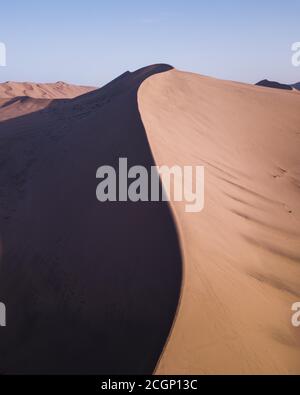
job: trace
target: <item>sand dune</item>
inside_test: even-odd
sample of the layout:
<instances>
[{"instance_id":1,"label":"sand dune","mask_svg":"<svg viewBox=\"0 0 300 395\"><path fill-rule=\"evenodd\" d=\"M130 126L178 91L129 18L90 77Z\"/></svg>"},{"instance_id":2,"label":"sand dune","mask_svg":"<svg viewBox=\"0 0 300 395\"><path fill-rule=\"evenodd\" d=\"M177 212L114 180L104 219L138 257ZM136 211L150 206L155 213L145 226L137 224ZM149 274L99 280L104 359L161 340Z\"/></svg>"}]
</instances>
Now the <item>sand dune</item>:
<instances>
[{"instance_id":1,"label":"sand dune","mask_svg":"<svg viewBox=\"0 0 300 395\"><path fill-rule=\"evenodd\" d=\"M300 90L300 83L290 84L284 84L274 81L272 81L265 79L255 84L258 86L260 86L272 88L286 90Z\"/></svg>"},{"instance_id":2,"label":"sand dune","mask_svg":"<svg viewBox=\"0 0 300 395\"><path fill-rule=\"evenodd\" d=\"M12 82L0 83L0 121L6 120L41 110L50 105L52 99L68 99L76 97L95 90L97 88L66 84L65 82L60 82L49 84L25 83Z\"/></svg>"},{"instance_id":3,"label":"sand dune","mask_svg":"<svg viewBox=\"0 0 300 395\"><path fill-rule=\"evenodd\" d=\"M154 65L133 73L127 72L102 88L71 99L81 93L72 88L35 84L0 89L0 300L6 303L8 326L0 331L0 373L129 374L155 373L176 374L249 373L300 373L300 331L291 325L291 305L300 300L300 157L300 92L265 88L225 81L177 71L166 65ZM130 165L142 165L148 169L153 165L205 165L205 210L198 214L186 214L184 202L158 203L111 202L99 204L96 198L96 169L102 165L116 166L120 157L127 157Z\"/></svg>"},{"instance_id":4,"label":"sand dune","mask_svg":"<svg viewBox=\"0 0 300 395\"><path fill-rule=\"evenodd\" d=\"M29 97L39 99L50 99L69 98L73 98L75 97L91 91L96 89L93 87L82 86L76 85L71 85L61 81L54 83L42 83L20 82L14 82L8 81L4 83L0 83L0 98L5 99L13 98L18 97Z\"/></svg>"},{"instance_id":5,"label":"sand dune","mask_svg":"<svg viewBox=\"0 0 300 395\"><path fill-rule=\"evenodd\" d=\"M300 90L300 82L296 83L292 85L294 89L295 88L296 90Z\"/></svg>"},{"instance_id":6,"label":"sand dune","mask_svg":"<svg viewBox=\"0 0 300 395\"><path fill-rule=\"evenodd\" d=\"M184 275L180 305L173 330L157 369L158 374L271 373L300 373L300 331L291 325L291 305L300 300L300 97L298 92L283 91L218 80L174 70L153 76L145 81L139 91L139 107L156 163L160 165L204 165L206 169L205 193L206 199L204 211L198 214L185 214L183 203L172 202L184 257Z\"/></svg>"},{"instance_id":7,"label":"sand dune","mask_svg":"<svg viewBox=\"0 0 300 395\"><path fill-rule=\"evenodd\" d=\"M272 88L286 90L293 90L293 86L287 84L283 84L275 81L270 81L266 79L257 83L256 85L259 86L267 87Z\"/></svg>"},{"instance_id":8,"label":"sand dune","mask_svg":"<svg viewBox=\"0 0 300 395\"><path fill-rule=\"evenodd\" d=\"M0 301L6 304L8 326L1 329L0 344L0 372L28 374L151 374L155 368L169 333L177 307L181 281L181 257L176 231L168 204L164 202L115 202L99 203L96 198L96 170L103 165L116 166L120 157L128 158L129 166L142 165L149 169L154 163L137 106L137 90L144 79L155 73L170 70L170 66L158 65L123 75L103 88L71 100L52 100L45 109L0 122L0 243L2 252L0 270Z\"/></svg>"},{"instance_id":9,"label":"sand dune","mask_svg":"<svg viewBox=\"0 0 300 395\"><path fill-rule=\"evenodd\" d=\"M28 97L17 97L9 99L0 99L0 121L3 121L14 118L44 109L51 103L51 99L36 99Z\"/></svg>"}]
</instances>

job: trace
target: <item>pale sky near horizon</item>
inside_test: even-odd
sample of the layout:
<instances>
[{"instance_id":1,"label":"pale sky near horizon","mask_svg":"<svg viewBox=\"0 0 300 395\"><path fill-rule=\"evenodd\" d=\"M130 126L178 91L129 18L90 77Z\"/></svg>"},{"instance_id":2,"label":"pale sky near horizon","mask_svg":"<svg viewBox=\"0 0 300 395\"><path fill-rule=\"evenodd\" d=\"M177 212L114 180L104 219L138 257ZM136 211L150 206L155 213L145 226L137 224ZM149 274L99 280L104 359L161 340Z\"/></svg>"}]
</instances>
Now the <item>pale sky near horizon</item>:
<instances>
[{"instance_id":1,"label":"pale sky near horizon","mask_svg":"<svg viewBox=\"0 0 300 395\"><path fill-rule=\"evenodd\" d=\"M180 69L221 78L252 83L265 78L287 83L300 81L300 67L293 66L291 61L292 55L291 47L294 42L300 42L300 0L150 0L92 0L80 1L72 0L32 1L12 0L2 2L0 8L0 41L6 45L7 57L7 67L0 67L0 83L9 80L21 81L52 82L60 80L80 84L100 86L127 70L134 70L153 63L168 63Z\"/></svg>"}]
</instances>

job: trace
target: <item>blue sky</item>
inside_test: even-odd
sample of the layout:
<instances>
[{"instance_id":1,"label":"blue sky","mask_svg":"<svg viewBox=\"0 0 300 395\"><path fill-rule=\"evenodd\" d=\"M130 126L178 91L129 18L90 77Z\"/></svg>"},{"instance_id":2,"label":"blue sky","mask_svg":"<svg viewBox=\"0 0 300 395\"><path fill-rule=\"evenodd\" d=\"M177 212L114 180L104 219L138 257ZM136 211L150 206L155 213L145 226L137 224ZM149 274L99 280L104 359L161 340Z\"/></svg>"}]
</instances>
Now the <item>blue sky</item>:
<instances>
[{"instance_id":1,"label":"blue sky","mask_svg":"<svg viewBox=\"0 0 300 395\"><path fill-rule=\"evenodd\" d=\"M7 80L49 82L60 80L76 83L100 86L128 69L133 70L146 65L159 62L171 64L180 69L221 78L253 83L265 77L284 82L293 82L300 81L300 67L294 67L291 62L291 44L300 40L300 0L149 0L83 0L37 1L12 0L1 2L0 13L0 42L5 43L7 51L7 67L0 67L0 82Z\"/></svg>"}]
</instances>

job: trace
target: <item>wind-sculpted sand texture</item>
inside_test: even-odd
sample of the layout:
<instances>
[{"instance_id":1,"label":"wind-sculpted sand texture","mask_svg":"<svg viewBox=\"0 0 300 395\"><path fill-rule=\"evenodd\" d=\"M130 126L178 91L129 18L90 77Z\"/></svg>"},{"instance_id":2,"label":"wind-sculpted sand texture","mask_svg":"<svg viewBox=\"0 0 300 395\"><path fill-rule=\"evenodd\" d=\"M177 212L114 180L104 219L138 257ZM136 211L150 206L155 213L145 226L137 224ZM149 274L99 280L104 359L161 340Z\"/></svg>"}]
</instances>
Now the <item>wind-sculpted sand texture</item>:
<instances>
[{"instance_id":1,"label":"wind-sculpted sand texture","mask_svg":"<svg viewBox=\"0 0 300 395\"><path fill-rule=\"evenodd\" d=\"M123 75L103 88L72 100L52 100L45 109L0 122L0 234L1 240L0 279L0 300L5 302L7 310L7 327L1 328L0 347L0 372L7 374L15 373L28 374L149 374L153 372L170 331L178 303L181 284L181 253L171 212L166 202L114 202L100 203L96 198L96 170L103 165L117 166L120 157L128 158L129 166L141 165L149 169L154 163L137 105L137 90L143 80L151 75L169 70L170 66L158 65Z\"/></svg>"},{"instance_id":2,"label":"wind-sculpted sand texture","mask_svg":"<svg viewBox=\"0 0 300 395\"><path fill-rule=\"evenodd\" d=\"M173 330L157 368L159 374L265 373L300 374L300 331L291 324L292 304L299 301L300 294L300 97L297 91L284 91L230 82L172 70L166 73L153 76L145 81L139 90L139 107L154 157L157 165L205 165L205 209L199 214L185 214L183 202L171 202L180 237L184 262L183 284L180 304Z\"/></svg>"}]
</instances>

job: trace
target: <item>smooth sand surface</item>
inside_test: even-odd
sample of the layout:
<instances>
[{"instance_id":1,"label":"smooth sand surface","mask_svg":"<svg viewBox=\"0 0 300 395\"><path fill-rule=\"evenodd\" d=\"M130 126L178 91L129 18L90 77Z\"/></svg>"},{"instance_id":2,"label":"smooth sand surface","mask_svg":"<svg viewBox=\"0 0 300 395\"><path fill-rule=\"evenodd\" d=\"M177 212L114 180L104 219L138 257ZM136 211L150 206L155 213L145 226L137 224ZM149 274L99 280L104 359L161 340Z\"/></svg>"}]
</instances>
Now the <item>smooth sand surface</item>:
<instances>
[{"instance_id":1,"label":"smooth sand surface","mask_svg":"<svg viewBox=\"0 0 300 395\"><path fill-rule=\"evenodd\" d=\"M149 171L154 162L137 106L137 90L144 79L155 73L170 70L170 66L158 65L123 75L101 89L70 100L53 100L45 109L0 122L0 301L7 305L7 327L1 328L0 345L0 374L150 374L154 371L171 328L177 307L180 292L182 262L176 230L169 206L166 202L99 202L96 197L96 188L100 181L95 178L98 167L110 165L118 169L119 157L128 158L128 166L144 165Z\"/></svg>"},{"instance_id":2,"label":"smooth sand surface","mask_svg":"<svg viewBox=\"0 0 300 395\"><path fill-rule=\"evenodd\" d=\"M300 300L300 99L299 93L234 83L174 70L153 76L145 81L139 91L139 107L155 160L158 165L205 165L205 210L198 214L185 213L183 203L172 202L184 257L184 275L181 300L173 330L157 368L158 374L267 373L300 373L300 331L291 324L291 305Z\"/></svg>"}]
</instances>

